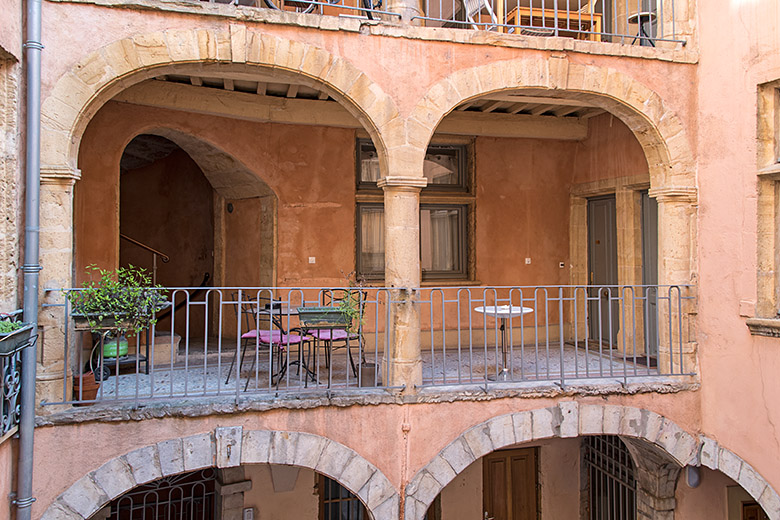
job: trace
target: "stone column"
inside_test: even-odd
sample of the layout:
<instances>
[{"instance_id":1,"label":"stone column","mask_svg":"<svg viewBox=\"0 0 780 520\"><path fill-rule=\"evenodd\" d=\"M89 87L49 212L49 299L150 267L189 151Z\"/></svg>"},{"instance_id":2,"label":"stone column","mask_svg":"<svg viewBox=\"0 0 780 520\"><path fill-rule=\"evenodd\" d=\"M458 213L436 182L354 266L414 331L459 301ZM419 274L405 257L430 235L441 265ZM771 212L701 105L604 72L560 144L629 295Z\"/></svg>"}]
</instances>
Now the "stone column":
<instances>
[{"instance_id":1,"label":"stone column","mask_svg":"<svg viewBox=\"0 0 780 520\"><path fill-rule=\"evenodd\" d=\"M680 306L677 290L671 292L671 301L663 300L658 301L659 317L659 342L658 365L662 375L672 370L676 373L697 371L695 352L695 338L692 325L696 307L697 281L695 262L696 246L696 234L697 194L695 188L683 187L667 187L650 190L650 196L658 200L659 254L659 285L692 285L689 289L681 288L680 296L693 298L681 300ZM670 295L670 291L661 289L659 293L659 299ZM669 326L670 320L672 324L671 331Z\"/></svg>"},{"instance_id":2,"label":"stone column","mask_svg":"<svg viewBox=\"0 0 780 520\"><path fill-rule=\"evenodd\" d=\"M80 170L67 167L45 167L41 168L40 217L40 263L42 268L39 283L39 299L41 306L39 317L38 360L36 392L36 401L60 401L71 397L70 367L66 363L64 352L65 336L65 324L64 307L49 305L65 303L63 292L50 290L71 287L73 274L73 190L75 182L80 178ZM40 409L39 413L52 410L48 407ZM63 379L67 382L63 388Z\"/></svg>"},{"instance_id":3,"label":"stone column","mask_svg":"<svg viewBox=\"0 0 780 520\"><path fill-rule=\"evenodd\" d=\"M420 315L416 300L421 278L419 241L419 193L427 184L425 177L388 176L378 181L378 186L384 190L385 248L385 285L391 288L392 303L386 332L389 336L389 349L385 354L389 379L386 383L392 386L406 385L406 392L414 392L415 386L422 383L422 365L420 349Z\"/></svg>"},{"instance_id":4,"label":"stone column","mask_svg":"<svg viewBox=\"0 0 780 520\"><path fill-rule=\"evenodd\" d=\"M422 20L418 19L412 20L413 17L423 15L424 11L423 0L389 0L379 8L390 12L400 14L400 21L403 23L415 25L422 25ZM398 21L398 17L388 17L388 21Z\"/></svg>"},{"instance_id":5,"label":"stone column","mask_svg":"<svg viewBox=\"0 0 780 520\"><path fill-rule=\"evenodd\" d=\"M644 354L644 307L640 299L643 295L640 288L633 290L624 286L641 285L642 281L642 233L641 210L641 195L639 191L626 187L619 187L616 191L616 215L618 270L618 281L623 301L620 310L621 325L618 337L618 349L625 352L627 356L638 355Z\"/></svg>"},{"instance_id":6,"label":"stone column","mask_svg":"<svg viewBox=\"0 0 780 520\"><path fill-rule=\"evenodd\" d=\"M588 270L587 209L588 205L586 197L571 195L570 200L570 218L569 231L570 235L569 248L569 254L571 266L570 277L570 285L583 287L589 284ZM588 337L587 308L587 292L583 289L576 289L572 295L575 299L570 303L568 311L569 315L568 323L572 323L571 332L571 337L575 342L586 341ZM577 323L575 327L575 314Z\"/></svg>"}]
</instances>

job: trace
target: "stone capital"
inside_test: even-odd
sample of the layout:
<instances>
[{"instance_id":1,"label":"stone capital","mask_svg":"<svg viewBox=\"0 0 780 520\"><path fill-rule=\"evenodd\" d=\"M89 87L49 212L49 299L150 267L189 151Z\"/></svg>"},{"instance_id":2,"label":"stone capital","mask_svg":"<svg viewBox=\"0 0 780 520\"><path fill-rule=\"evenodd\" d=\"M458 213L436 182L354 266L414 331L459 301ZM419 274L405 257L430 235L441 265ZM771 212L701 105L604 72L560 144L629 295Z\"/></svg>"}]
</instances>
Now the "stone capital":
<instances>
[{"instance_id":1,"label":"stone capital","mask_svg":"<svg viewBox=\"0 0 780 520\"><path fill-rule=\"evenodd\" d=\"M42 185L60 185L71 186L81 178L81 171L75 168L64 166L41 166L40 171L40 181Z\"/></svg>"},{"instance_id":2,"label":"stone capital","mask_svg":"<svg viewBox=\"0 0 780 520\"><path fill-rule=\"evenodd\" d=\"M377 183L377 186L387 191L389 189L399 191L419 191L427 186L428 181L425 177L407 176L389 176L380 179Z\"/></svg>"},{"instance_id":3,"label":"stone capital","mask_svg":"<svg viewBox=\"0 0 780 520\"><path fill-rule=\"evenodd\" d=\"M693 187L679 187L671 186L669 187L654 188L649 190L649 195L654 198L660 203L675 203L673 202L695 204L697 201L697 188Z\"/></svg>"}]
</instances>

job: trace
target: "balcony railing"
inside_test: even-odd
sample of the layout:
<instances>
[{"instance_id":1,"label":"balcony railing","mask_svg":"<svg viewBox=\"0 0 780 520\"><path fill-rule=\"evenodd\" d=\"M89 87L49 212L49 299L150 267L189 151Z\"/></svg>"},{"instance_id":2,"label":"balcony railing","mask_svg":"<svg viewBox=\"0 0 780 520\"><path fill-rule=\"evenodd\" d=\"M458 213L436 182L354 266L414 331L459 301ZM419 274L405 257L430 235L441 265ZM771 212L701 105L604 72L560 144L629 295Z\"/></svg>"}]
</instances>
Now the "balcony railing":
<instances>
[{"instance_id":1,"label":"balcony railing","mask_svg":"<svg viewBox=\"0 0 780 520\"><path fill-rule=\"evenodd\" d=\"M21 388L21 382L22 350L34 344L38 336L33 336L21 343L15 340L12 348L0 347L0 374L2 381L0 405L1 409L0 420L0 438L16 427L19 423L21 412L20 394ZM22 311L18 310L7 314L0 314L0 319L11 321L20 321Z\"/></svg>"},{"instance_id":2,"label":"balcony railing","mask_svg":"<svg viewBox=\"0 0 780 520\"><path fill-rule=\"evenodd\" d=\"M556 36L595 41L614 42L653 46L659 41L685 43L679 37L676 25L675 0L422 0L422 15L413 18L425 26L462 28L531 36L551 37ZM397 20L398 15L388 11L388 0L200 0L204 2L273 9L293 12L355 17L378 20Z\"/></svg>"},{"instance_id":3,"label":"balcony railing","mask_svg":"<svg viewBox=\"0 0 780 520\"><path fill-rule=\"evenodd\" d=\"M392 349L388 325L403 290L380 288L250 288L179 288L166 290L168 304L154 327L130 340L126 353L112 335L111 325L94 333L74 330L69 303L62 303L65 319L64 358L71 370L62 382L62 400L45 404L164 400L198 397L222 397L237 401L265 395L330 395L335 392L401 388L389 386L392 364L387 358ZM691 288L686 286L538 286L534 287L425 288L413 291L422 331L421 352L423 386L532 384L553 381L562 386L577 381L618 381L624 383L634 379L692 375L688 311ZM301 323L299 308L325 305L340 309L346 292L354 296L352 323L335 329L322 329ZM72 382L91 372L100 384L95 396L86 395L83 384L74 392Z\"/></svg>"}]
</instances>

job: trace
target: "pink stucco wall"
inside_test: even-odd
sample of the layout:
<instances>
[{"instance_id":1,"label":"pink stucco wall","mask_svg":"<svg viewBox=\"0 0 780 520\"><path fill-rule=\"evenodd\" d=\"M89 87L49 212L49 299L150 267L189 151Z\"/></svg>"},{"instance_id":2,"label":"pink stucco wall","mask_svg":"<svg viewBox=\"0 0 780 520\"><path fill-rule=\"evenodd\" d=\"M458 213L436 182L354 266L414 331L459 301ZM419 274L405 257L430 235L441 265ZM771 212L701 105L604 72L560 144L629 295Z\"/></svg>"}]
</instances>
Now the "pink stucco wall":
<instances>
[{"instance_id":1,"label":"pink stucco wall","mask_svg":"<svg viewBox=\"0 0 780 520\"><path fill-rule=\"evenodd\" d=\"M780 8L773 0L744 1L718 0L697 3L699 63L693 64L568 52L569 61L618 69L652 89L679 116L696 157L699 200L697 249L693 252L698 290L696 332L702 390L674 395L646 395L607 398L609 402L626 402L665 414L691 432L701 432L716 439L755 467L776 489L780 489L780 431L780 411L775 396L780 395L780 353L776 339L751 337L740 314L740 302L747 310L756 297L756 84L780 78L780 54L777 49ZM35 474L40 504L46 504L73 481L116 454L153 441L212 429L217 423L318 431L352 446L385 471L398 485L459 433L479 420L527 407L542 407L550 401L504 399L486 403L458 403L433 405L333 408L187 420L151 420L141 423L84 425L41 429L37 438L42 460L49 460L53 467ZM310 42L349 59L389 93L403 111L408 111L430 86L453 71L493 61L525 57L548 57L549 52L378 37L264 24L262 30L275 35ZM45 61L43 94L44 100L57 80L81 58L108 43L136 33L190 27L227 27L229 22L220 18L103 8L87 4L46 3L44 42L51 51ZM123 129L100 136L112 146L102 155L88 129L82 149L84 180L115 169L124 139L144 127L141 111L128 117L106 108L104 126ZM411 422L410 444L425 447L411 453L405 465L385 452L372 432L395 431L391 439L401 444L398 424ZM316 185L319 194L339 203L353 203L353 180L350 176ZM230 154L248 156L248 164L265 164L267 157L246 138L222 145ZM289 272L310 283L329 279L289 253ZM296 129L286 126L275 140L263 133L264 141L291 155ZM329 130L328 136L350 150L353 133ZM333 266L353 263L350 249L335 254ZM280 216L280 228L289 229L299 221L292 211L285 217ZM187 130L192 121L171 113L169 122ZM285 196L292 200L307 198L306 191L291 186ZM347 161L336 148L326 159L343 166ZM87 38L71 26L101 26ZM216 127L198 128L203 136L218 139ZM84 218L85 203L77 198L76 219ZM111 185L104 185L98 196L116 197ZM268 172L269 185L283 176L281 171ZM62 452L60 446L72 446L81 458ZM257 130L251 124L230 122L231 126ZM351 217L343 216L342 225L351 225ZM304 224L321 218L314 212ZM110 261L110 251L97 260ZM398 63L414 63L414 67L399 67ZM86 444L91 450L75 449ZM77 256L85 250L77 245Z\"/></svg>"},{"instance_id":2,"label":"pink stucco wall","mask_svg":"<svg viewBox=\"0 0 780 520\"><path fill-rule=\"evenodd\" d=\"M699 296L698 335L702 381L701 401L703 430L747 460L779 490L780 486L780 433L776 425L780 423L780 409L776 397L780 392L780 352L777 339L751 337L740 312L740 302L746 302L747 310L756 300L756 172L757 84L780 78L780 59L777 30L780 25L780 8L775 1L739 2L722 1L700 2L700 60L697 79L690 89L696 92L699 116L695 131L699 152L698 177L700 196L699 227Z\"/></svg>"}]
</instances>

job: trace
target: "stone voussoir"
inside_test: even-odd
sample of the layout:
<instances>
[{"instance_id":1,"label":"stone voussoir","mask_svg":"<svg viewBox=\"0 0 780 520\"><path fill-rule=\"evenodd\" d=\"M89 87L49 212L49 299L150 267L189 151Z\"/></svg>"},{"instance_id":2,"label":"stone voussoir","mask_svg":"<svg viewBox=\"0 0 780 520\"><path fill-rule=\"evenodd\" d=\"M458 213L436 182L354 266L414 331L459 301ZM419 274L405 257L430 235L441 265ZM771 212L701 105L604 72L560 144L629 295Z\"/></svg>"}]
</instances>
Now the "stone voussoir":
<instances>
[{"instance_id":1,"label":"stone voussoir","mask_svg":"<svg viewBox=\"0 0 780 520\"><path fill-rule=\"evenodd\" d=\"M159 460L156 446L152 446L142 448L129 452L122 457L131 469L134 479L138 485L147 483L162 477L162 472L159 464Z\"/></svg>"},{"instance_id":2,"label":"stone voussoir","mask_svg":"<svg viewBox=\"0 0 780 520\"><path fill-rule=\"evenodd\" d=\"M84 518L88 518L105 504L109 499L105 492L93 481L90 475L86 475L75 483L61 495L63 503L71 509L79 514Z\"/></svg>"},{"instance_id":3,"label":"stone voussoir","mask_svg":"<svg viewBox=\"0 0 780 520\"><path fill-rule=\"evenodd\" d=\"M130 469L121 458L116 458L109 461L93 472L92 476L94 481L105 493L110 501L123 493L135 487L137 484Z\"/></svg>"}]
</instances>

